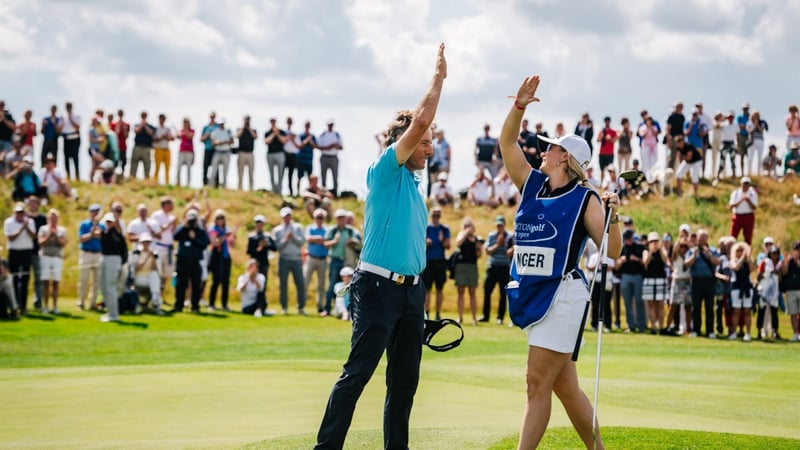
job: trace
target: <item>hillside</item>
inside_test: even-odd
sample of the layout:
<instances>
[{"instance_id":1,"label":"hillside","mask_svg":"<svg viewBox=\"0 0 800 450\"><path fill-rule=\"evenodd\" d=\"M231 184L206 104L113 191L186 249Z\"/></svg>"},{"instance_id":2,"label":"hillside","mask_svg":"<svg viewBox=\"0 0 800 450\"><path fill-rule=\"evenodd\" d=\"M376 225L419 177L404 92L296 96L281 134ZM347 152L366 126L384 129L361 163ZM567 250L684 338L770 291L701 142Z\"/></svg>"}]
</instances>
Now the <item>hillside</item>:
<instances>
[{"instance_id":1,"label":"hillside","mask_svg":"<svg viewBox=\"0 0 800 450\"><path fill-rule=\"evenodd\" d=\"M158 199L165 194L175 198L177 212L182 212L189 201L200 193L195 190L170 186L160 186L151 181L134 180L110 187L79 183L75 187L79 198L72 202L58 197L42 209L44 213L51 205L61 212L61 224L67 228L69 238L62 285L62 297L74 297L77 289L77 226L87 215L87 207L92 203L100 203L106 211L111 201L120 200L125 206L124 218L129 221L135 217L135 208L138 203L146 203L152 211L158 208ZM714 187L707 184L701 185L699 197L653 196L646 200L632 200L630 204L622 207L621 213L634 219L637 231L641 233L652 231L677 233L680 223L689 223L693 229L704 227L708 229L713 243L720 236L727 234L730 226L730 213L726 206L730 193L738 184L738 180L727 180ZM766 178L755 178L753 182L759 193L760 207L757 213L754 241L759 243L764 236L771 235L785 252L793 240L800 239L800 207L793 204L792 193L800 193L800 180L788 180L782 183ZM246 256L244 252L247 233L253 229L252 218L257 214L264 214L268 220L267 230L279 223L278 210L283 200L268 192L239 192L231 190L211 190L209 196L211 209L222 208L227 212L229 225L241 224L238 236L238 247L234 251L233 279L242 273ZM501 213L511 222L515 210L507 208L489 209L464 206L457 211L446 207L443 212L443 223L449 225L454 237L460 228L460 220L469 215L476 224L479 234L484 236L495 229L494 217ZM11 182L4 180L0 183L0 190L5 193L0 204L0 216L4 219L11 216L13 204L10 198ZM277 304L278 290L276 264L271 264L267 296L272 308ZM362 223L363 205L354 199L334 202L334 208L345 208L356 212L358 225ZM310 223L310 217L301 210L295 217L305 225ZM299 207L302 203L300 199L292 199ZM450 300L446 309L455 306ZM5 237L0 239L4 249ZM171 299L171 288L166 296Z\"/></svg>"}]
</instances>

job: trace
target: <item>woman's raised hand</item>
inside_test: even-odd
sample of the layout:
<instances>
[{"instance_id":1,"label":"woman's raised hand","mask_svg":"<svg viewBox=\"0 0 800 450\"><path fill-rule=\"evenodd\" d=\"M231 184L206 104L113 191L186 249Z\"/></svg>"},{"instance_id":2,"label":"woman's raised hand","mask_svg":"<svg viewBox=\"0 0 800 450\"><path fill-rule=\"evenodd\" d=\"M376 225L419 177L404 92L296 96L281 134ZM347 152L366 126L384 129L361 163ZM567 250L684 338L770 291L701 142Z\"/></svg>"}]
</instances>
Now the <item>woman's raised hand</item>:
<instances>
[{"instance_id":1,"label":"woman's raised hand","mask_svg":"<svg viewBox=\"0 0 800 450\"><path fill-rule=\"evenodd\" d=\"M520 87L516 96L516 100L522 107L527 106L529 103L541 101L535 96L539 85L540 79L538 75L534 75L525 79Z\"/></svg>"}]
</instances>

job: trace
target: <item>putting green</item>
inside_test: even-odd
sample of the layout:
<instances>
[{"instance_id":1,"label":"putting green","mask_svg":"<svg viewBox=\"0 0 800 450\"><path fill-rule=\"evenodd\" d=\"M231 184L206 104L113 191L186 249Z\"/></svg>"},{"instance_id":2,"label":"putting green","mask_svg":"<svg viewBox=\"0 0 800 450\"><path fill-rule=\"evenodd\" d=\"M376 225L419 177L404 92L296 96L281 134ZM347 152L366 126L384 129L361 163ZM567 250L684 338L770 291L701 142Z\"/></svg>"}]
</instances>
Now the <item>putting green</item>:
<instances>
[{"instance_id":1,"label":"putting green","mask_svg":"<svg viewBox=\"0 0 800 450\"><path fill-rule=\"evenodd\" d=\"M130 326L99 323L95 314L74 312L74 316L46 322L30 320L0 324L0 387L4 411L0 420L0 447L7 448L263 448L307 448L312 444L329 393L347 353L348 324L328 319L279 317L259 321L236 314L163 318L144 316L125 318ZM624 433L638 439L617 441L622 448L646 448L649 436L632 431L649 428L744 433L757 441L733 441L731 446L700 445L721 448L742 447L736 442L768 442L758 435L800 439L797 409L800 399L800 345L732 342L616 333L604 336L599 417L613 435L615 427L628 427ZM513 448L523 408L526 344L519 330L493 326L467 327L464 345L444 355L425 350L420 384L411 421L413 448ZM382 362L358 404L347 448L380 447L384 387ZM559 448L579 445L557 400L544 444ZM589 333L578 366L583 388L591 397L594 381L594 334ZM715 444L716 436L702 442Z\"/></svg>"}]
</instances>

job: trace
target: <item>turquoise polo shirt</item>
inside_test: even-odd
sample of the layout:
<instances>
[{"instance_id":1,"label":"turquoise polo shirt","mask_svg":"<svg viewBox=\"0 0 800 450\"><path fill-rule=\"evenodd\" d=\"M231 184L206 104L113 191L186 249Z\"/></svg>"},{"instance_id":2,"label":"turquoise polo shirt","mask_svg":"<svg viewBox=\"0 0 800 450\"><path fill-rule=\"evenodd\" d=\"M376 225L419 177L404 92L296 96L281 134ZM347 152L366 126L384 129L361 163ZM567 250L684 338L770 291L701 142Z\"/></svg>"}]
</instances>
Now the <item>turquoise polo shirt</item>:
<instances>
[{"instance_id":1,"label":"turquoise polo shirt","mask_svg":"<svg viewBox=\"0 0 800 450\"><path fill-rule=\"evenodd\" d=\"M365 201L364 243L360 259L367 263L382 267L396 273L407 275L418 275L424 270L426 262L426 248L425 241L428 211L423 195L419 189L420 177L407 169L404 165L398 165L393 143L370 167L367 173L367 186L369 190Z\"/></svg>"}]
</instances>

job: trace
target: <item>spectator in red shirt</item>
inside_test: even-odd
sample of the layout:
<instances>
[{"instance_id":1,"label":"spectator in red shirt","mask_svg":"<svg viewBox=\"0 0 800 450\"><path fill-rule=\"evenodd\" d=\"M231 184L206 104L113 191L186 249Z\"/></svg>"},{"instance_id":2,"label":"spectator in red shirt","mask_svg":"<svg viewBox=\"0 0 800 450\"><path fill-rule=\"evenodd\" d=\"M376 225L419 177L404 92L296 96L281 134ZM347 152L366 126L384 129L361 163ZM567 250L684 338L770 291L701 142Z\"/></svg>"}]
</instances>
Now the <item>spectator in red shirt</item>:
<instances>
[{"instance_id":1,"label":"spectator in red shirt","mask_svg":"<svg viewBox=\"0 0 800 450\"><path fill-rule=\"evenodd\" d=\"M29 154L33 154L33 139L36 135L36 124L31 120L32 116L32 110L27 110L24 114L24 119L17 127L17 132L22 142L23 151L27 151Z\"/></svg>"},{"instance_id":2,"label":"spectator in red shirt","mask_svg":"<svg viewBox=\"0 0 800 450\"><path fill-rule=\"evenodd\" d=\"M130 124L123 120L124 114L123 110L119 109L117 113L117 120L114 122L114 115L109 113L109 123L112 131L116 134L118 143L119 156L117 164L122 168L124 174L127 163L127 141L130 131Z\"/></svg>"},{"instance_id":3,"label":"spectator in red shirt","mask_svg":"<svg viewBox=\"0 0 800 450\"><path fill-rule=\"evenodd\" d=\"M606 116L604 119L604 126L598 135L597 142L600 142L599 163L601 172L609 165L613 163L614 157L614 145L617 140L618 134L610 125L611 121L610 117Z\"/></svg>"}]
</instances>

